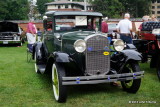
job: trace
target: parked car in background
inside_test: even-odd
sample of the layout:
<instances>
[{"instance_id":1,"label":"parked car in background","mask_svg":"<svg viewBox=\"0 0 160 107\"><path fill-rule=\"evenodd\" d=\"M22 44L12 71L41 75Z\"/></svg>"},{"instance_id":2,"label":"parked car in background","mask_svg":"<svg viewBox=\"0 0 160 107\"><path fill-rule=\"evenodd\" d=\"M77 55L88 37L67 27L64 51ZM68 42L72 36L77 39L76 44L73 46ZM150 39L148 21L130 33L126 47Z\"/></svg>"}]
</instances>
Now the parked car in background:
<instances>
[{"instance_id":1,"label":"parked car in background","mask_svg":"<svg viewBox=\"0 0 160 107\"><path fill-rule=\"evenodd\" d=\"M142 23L142 29L139 33L138 39L133 40L134 45L136 46L138 50L142 55L143 57L142 62L148 62L148 59L151 58L150 65L151 68L157 68L157 73L159 80L160 78L160 22L156 22L148 21L150 22L146 22Z\"/></svg>"},{"instance_id":2,"label":"parked car in background","mask_svg":"<svg viewBox=\"0 0 160 107\"><path fill-rule=\"evenodd\" d=\"M20 46L22 45L21 37L20 36L22 32L21 31L20 26L19 28L17 23L16 23L5 21L1 22L0 23L0 44L3 45L8 45L9 44L14 45L12 44Z\"/></svg>"},{"instance_id":3,"label":"parked car in background","mask_svg":"<svg viewBox=\"0 0 160 107\"><path fill-rule=\"evenodd\" d=\"M117 30L116 27L118 23L108 23L108 36L112 38L120 38L118 32L117 34Z\"/></svg>"},{"instance_id":4,"label":"parked car in background","mask_svg":"<svg viewBox=\"0 0 160 107\"><path fill-rule=\"evenodd\" d=\"M117 32L116 27L118 23L108 23L108 33L110 33Z\"/></svg>"},{"instance_id":5,"label":"parked car in background","mask_svg":"<svg viewBox=\"0 0 160 107\"><path fill-rule=\"evenodd\" d=\"M120 39L120 35L117 31L116 26L117 28L118 23L114 22L115 23L108 23L108 36L110 36L112 38ZM136 31L133 31L132 33L132 37L133 39L137 39L137 35ZM133 27L135 27L134 25Z\"/></svg>"},{"instance_id":6,"label":"parked car in background","mask_svg":"<svg viewBox=\"0 0 160 107\"><path fill-rule=\"evenodd\" d=\"M46 13L46 16L44 16L44 25L45 31L43 35L43 39L42 42L38 42L34 45L33 50L33 59L35 59L35 69L36 73L41 73L41 74L49 72L52 76L53 90L56 101L61 102L65 102L67 98L67 91L66 89L68 85L96 84L104 83L108 83L116 81L121 81L122 86L124 90L130 93L136 93L140 87L141 81L141 77L143 77L144 71L140 71L139 65L138 63L141 59L141 55L136 51L132 48L124 50L125 46L124 42L119 39L115 39L111 42L105 34L101 33L101 26L102 14L97 12L85 12L79 11L67 12L60 11L58 12L52 11ZM132 47L130 44L128 47Z\"/></svg>"}]
</instances>

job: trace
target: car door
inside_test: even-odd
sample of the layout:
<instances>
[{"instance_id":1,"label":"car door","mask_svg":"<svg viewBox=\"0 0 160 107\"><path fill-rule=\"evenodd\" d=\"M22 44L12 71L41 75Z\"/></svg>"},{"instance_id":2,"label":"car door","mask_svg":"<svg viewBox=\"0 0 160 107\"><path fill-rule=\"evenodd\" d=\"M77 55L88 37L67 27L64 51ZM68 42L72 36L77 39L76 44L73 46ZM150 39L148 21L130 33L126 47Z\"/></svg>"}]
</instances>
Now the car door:
<instances>
[{"instance_id":1,"label":"car door","mask_svg":"<svg viewBox=\"0 0 160 107\"><path fill-rule=\"evenodd\" d=\"M44 45L46 53L49 55L53 52L54 52L55 48L54 47L54 31L52 25L53 27L53 18L49 17L48 16L46 23L45 31L44 38Z\"/></svg>"}]
</instances>

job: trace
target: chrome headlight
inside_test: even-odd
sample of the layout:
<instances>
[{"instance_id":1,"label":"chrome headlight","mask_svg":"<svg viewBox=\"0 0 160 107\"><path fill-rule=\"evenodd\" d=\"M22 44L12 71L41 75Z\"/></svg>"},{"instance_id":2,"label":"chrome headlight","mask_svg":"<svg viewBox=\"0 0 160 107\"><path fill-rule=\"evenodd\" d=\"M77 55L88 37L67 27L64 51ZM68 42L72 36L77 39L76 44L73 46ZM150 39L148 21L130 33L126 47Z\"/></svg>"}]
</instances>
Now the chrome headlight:
<instances>
[{"instance_id":1,"label":"chrome headlight","mask_svg":"<svg viewBox=\"0 0 160 107\"><path fill-rule=\"evenodd\" d=\"M81 53L85 51L86 47L86 42L84 40L80 39L76 41L75 40L74 47L76 51Z\"/></svg>"},{"instance_id":2,"label":"chrome headlight","mask_svg":"<svg viewBox=\"0 0 160 107\"><path fill-rule=\"evenodd\" d=\"M119 39L118 39L114 41L113 45L115 50L118 51L122 51L124 49L125 45L123 41Z\"/></svg>"}]
</instances>

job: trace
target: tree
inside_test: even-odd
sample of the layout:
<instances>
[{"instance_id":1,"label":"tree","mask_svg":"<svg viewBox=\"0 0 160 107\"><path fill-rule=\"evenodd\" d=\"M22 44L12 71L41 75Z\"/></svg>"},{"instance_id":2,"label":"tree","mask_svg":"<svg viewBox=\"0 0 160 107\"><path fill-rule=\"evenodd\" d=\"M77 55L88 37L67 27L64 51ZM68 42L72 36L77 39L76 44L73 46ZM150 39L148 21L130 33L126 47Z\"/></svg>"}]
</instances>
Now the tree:
<instances>
[{"instance_id":1,"label":"tree","mask_svg":"<svg viewBox=\"0 0 160 107\"><path fill-rule=\"evenodd\" d=\"M72 0L76 2L76 1L80 2L84 2L84 0Z\"/></svg>"},{"instance_id":2,"label":"tree","mask_svg":"<svg viewBox=\"0 0 160 107\"><path fill-rule=\"evenodd\" d=\"M127 12L130 13L132 17L141 17L145 15L149 15L151 12L151 8L150 10L151 5L151 1L157 1L155 0L96 0L93 2L92 3L95 7L95 11L103 12L104 16L108 16L114 18L120 18L118 17L125 15L123 14Z\"/></svg>"},{"instance_id":3,"label":"tree","mask_svg":"<svg viewBox=\"0 0 160 107\"><path fill-rule=\"evenodd\" d=\"M150 8L151 6L151 1L153 0L119 0L123 5L124 6L123 13L128 12L129 13L134 17L141 17L145 15L149 15L151 12Z\"/></svg>"},{"instance_id":4,"label":"tree","mask_svg":"<svg viewBox=\"0 0 160 107\"><path fill-rule=\"evenodd\" d=\"M111 18L119 18L121 15L122 11L124 7L123 7L121 2L118 1L120 0L96 0L92 2L90 3L92 3L94 7L94 11L100 12L105 16L107 16Z\"/></svg>"},{"instance_id":5,"label":"tree","mask_svg":"<svg viewBox=\"0 0 160 107\"><path fill-rule=\"evenodd\" d=\"M0 1L1 6L0 7L0 20L4 20L5 17L8 12L9 14L9 11L7 9L7 5L5 1Z\"/></svg>"},{"instance_id":6,"label":"tree","mask_svg":"<svg viewBox=\"0 0 160 107\"><path fill-rule=\"evenodd\" d=\"M45 4L50 2L54 2L54 0L37 0L37 7L39 11L40 14L44 14L46 10L46 8Z\"/></svg>"},{"instance_id":7,"label":"tree","mask_svg":"<svg viewBox=\"0 0 160 107\"><path fill-rule=\"evenodd\" d=\"M28 18L27 13L28 15L28 0L5 0L7 1L2 2L4 1L0 1L1 6L0 9L0 20L23 20Z\"/></svg>"}]
</instances>

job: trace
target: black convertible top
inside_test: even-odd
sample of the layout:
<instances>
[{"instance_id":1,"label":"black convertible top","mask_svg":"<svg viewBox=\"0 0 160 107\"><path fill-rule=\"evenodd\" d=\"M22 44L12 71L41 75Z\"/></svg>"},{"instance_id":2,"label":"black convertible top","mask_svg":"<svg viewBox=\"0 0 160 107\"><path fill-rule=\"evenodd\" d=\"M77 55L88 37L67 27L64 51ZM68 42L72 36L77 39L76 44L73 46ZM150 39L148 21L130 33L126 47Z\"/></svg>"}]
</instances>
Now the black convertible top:
<instances>
[{"instance_id":1,"label":"black convertible top","mask_svg":"<svg viewBox=\"0 0 160 107\"><path fill-rule=\"evenodd\" d=\"M53 16L66 15L79 15L84 16L82 15L87 16L85 15L90 16L103 16L101 13L97 12L93 12L79 11L51 11L44 13L48 16L52 16L53 14Z\"/></svg>"}]
</instances>

